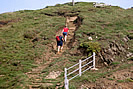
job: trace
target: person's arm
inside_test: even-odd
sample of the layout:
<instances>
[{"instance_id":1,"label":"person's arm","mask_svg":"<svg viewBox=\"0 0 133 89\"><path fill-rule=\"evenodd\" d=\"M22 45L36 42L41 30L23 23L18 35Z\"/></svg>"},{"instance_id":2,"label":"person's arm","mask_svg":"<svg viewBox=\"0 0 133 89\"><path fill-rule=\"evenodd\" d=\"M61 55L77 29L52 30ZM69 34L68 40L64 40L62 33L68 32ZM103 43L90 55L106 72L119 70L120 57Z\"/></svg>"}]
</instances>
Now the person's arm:
<instances>
[{"instance_id":1,"label":"person's arm","mask_svg":"<svg viewBox=\"0 0 133 89\"><path fill-rule=\"evenodd\" d=\"M62 36L62 41L64 41L63 37Z\"/></svg>"}]
</instances>

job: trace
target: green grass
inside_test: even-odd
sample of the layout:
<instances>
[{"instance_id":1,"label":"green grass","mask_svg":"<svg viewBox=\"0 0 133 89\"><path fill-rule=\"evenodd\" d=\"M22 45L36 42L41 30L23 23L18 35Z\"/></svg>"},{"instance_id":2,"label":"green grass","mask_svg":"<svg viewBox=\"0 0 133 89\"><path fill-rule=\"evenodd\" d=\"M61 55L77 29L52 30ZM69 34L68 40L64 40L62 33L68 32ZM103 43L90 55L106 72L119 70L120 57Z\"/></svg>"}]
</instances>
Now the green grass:
<instances>
[{"instance_id":1,"label":"green grass","mask_svg":"<svg viewBox=\"0 0 133 89\"><path fill-rule=\"evenodd\" d=\"M121 64L118 62L113 62L110 64L115 65Z\"/></svg>"},{"instance_id":2,"label":"green grass","mask_svg":"<svg viewBox=\"0 0 133 89\"><path fill-rule=\"evenodd\" d=\"M0 21L16 20L19 19L18 21L15 21L8 24L7 25L0 28L0 43L1 41L0 48L0 60L1 66L0 64L1 69L0 74L3 75L4 75L4 77L0 77L1 83L0 87L5 87L5 85L7 85L6 87L11 87L13 83L18 85L15 86L19 86L19 84L22 84L14 80L18 75L22 75L26 72L30 71L33 67L37 67L32 64L34 64L34 60L35 58L39 58L46 50L46 45L50 43L52 41L49 39L53 39L56 34L55 33L60 27L64 25L65 18L57 16L56 17L52 17L41 14L41 10L21 10L23 11L18 11L13 13L9 13L1 14L0 17ZM36 36L39 40L39 41L33 43L32 41L32 39L33 41ZM45 38L47 40L42 40Z\"/></svg>"},{"instance_id":3,"label":"green grass","mask_svg":"<svg viewBox=\"0 0 133 89\"><path fill-rule=\"evenodd\" d=\"M133 80L130 78L126 78L128 79L121 80L117 80L117 82L121 83L128 82L133 82Z\"/></svg>"},{"instance_id":4,"label":"green grass","mask_svg":"<svg viewBox=\"0 0 133 89\"><path fill-rule=\"evenodd\" d=\"M129 58L127 59L129 60L133 60L133 57Z\"/></svg>"},{"instance_id":5,"label":"green grass","mask_svg":"<svg viewBox=\"0 0 133 89\"><path fill-rule=\"evenodd\" d=\"M42 55L46 56L48 55L45 55L48 50L49 45L48 47L47 45L53 42L54 42L56 33L61 27L65 25L65 20L64 16L72 16L77 15L82 18L83 18L82 24L79 28L75 33L75 38L78 42L79 44L85 42L89 42L87 35L89 32L96 33L92 36L94 40L94 41L99 43L102 47L107 47L109 42L115 39L118 43L122 41L123 37L128 36L132 39L132 33L130 32L133 28L132 23L133 25L133 20L132 9L125 10L119 7L115 7L95 8L93 6L91 1L91 3L81 2L76 2L74 7L73 5L72 7L72 3L58 4L54 6L47 6L46 8L38 10L22 10L11 13L8 13L0 14L0 21L12 21L2 27L0 27L0 75L3 77L0 77L0 87L7 88L12 88L19 89L21 88L21 84L25 85L27 83L25 82L26 76L23 74L29 71L33 68L39 66L34 64L34 59L37 58L41 58ZM66 54L71 55L68 53L72 50L68 50L64 53L66 53L64 58L54 59L54 61L49 65L53 65L48 68L42 71L43 72L47 72L44 76L54 69L57 70L62 69L63 71L65 67L68 67L76 63L77 63L78 58L79 59L83 57L81 55L77 56L67 56L66 58ZM106 73L107 72L103 73L98 73L91 77L89 76L85 76L81 81L96 81L96 79L101 77L105 75ZM127 42L129 45L130 50L128 51L133 52L133 44L132 46L133 41L131 40ZM73 89L75 88L75 85L71 85L70 88ZM67 64L66 64L62 61L66 61L69 63ZM80 46L78 45L74 46L78 48ZM97 40L94 36L98 36ZM89 77L91 80L85 79ZM35 38L39 39L35 41L34 42ZM61 78L63 77L63 73L60 77ZM46 59L42 59L45 61L46 63ZM59 61L60 65L57 65ZM119 32L119 37L115 35L118 35ZM117 64L119 63L113 63L115 64L113 65ZM90 71L89 73L91 75L92 75Z\"/></svg>"},{"instance_id":6,"label":"green grass","mask_svg":"<svg viewBox=\"0 0 133 89\"><path fill-rule=\"evenodd\" d=\"M108 78L108 80L115 80L112 78Z\"/></svg>"},{"instance_id":7,"label":"green grass","mask_svg":"<svg viewBox=\"0 0 133 89\"><path fill-rule=\"evenodd\" d=\"M125 82L125 80L118 80L116 81L120 83Z\"/></svg>"}]
</instances>

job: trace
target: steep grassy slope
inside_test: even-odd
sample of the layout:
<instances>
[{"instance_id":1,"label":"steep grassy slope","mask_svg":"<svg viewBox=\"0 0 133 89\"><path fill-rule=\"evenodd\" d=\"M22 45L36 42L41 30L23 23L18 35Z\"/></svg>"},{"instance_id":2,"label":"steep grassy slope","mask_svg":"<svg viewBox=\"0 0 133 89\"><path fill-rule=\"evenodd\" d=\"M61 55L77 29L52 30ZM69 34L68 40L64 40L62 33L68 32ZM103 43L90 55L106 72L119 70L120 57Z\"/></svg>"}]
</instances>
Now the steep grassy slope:
<instances>
[{"instance_id":1,"label":"steep grassy slope","mask_svg":"<svg viewBox=\"0 0 133 89\"><path fill-rule=\"evenodd\" d=\"M65 19L62 17L58 16L54 17L50 17L42 13L43 12L45 12L45 9L44 11L40 10L36 11L25 10L23 11L18 11L13 13L9 13L1 14L0 17L0 21L1 25L0 30L0 64L1 62L0 69L0 73L2 77L0 77L0 87L6 87L4 88L10 87L13 85L17 87L22 82L23 82L24 73L30 70L31 68L36 66L37 65L33 65L34 61L34 59L39 58L47 52L46 48L47 50L46 44L51 43L51 38L52 40L55 36L56 31L62 26L65 24Z\"/></svg>"},{"instance_id":2,"label":"steep grassy slope","mask_svg":"<svg viewBox=\"0 0 133 89\"><path fill-rule=\"evenodd\" d=\"M75 34L74 40L69 50L67 50L63 53L62 58L58 58L49 64L48 68L44 69L43 72L47 72L47 74L54 69L57 70L61 70L63 71L64 67L69 66L75 63L77 63L78 59L82 58L81 53L77 50L81 45L79 44L83 44L82 47L86 49L87 47L88 49L88 43L87 44L87 46L84 46L85 42L96 42L100 45L101 49L104 48L108 48L108 45L112 42L118 42L116 43L123 45L121 46L125 49L124 53L130 51L132 54L133 50L133 39L132 41L133 35L133 18L133 9L124 10L124 9L117 7L111 6L113 7L95 8L94 8L92 3L90 3L80 2L75 4L75 6L71 6L71 3L67 3L62 5L60 4L55 5L57 6L49 6L43 9L39 10L24 10L11 13L0 14L0 65L0 88L20 88L26 84L25 80L27 75L23 74L29 71L33 68L39 65L37 63L36 65L34 60L42 59L44 63L47 59L47 53L52 51L49 46L53 41L54 43L55 36L57 31L65 25L65 17L68 16L78 16L81 23L80 27L76 20L75 22L77 25L77 30L74 32ZM103 73L99 73L99 75L95 75L91 80L91 77L89 81L96 81L96 79L95 78L99 78L104 75ZM122 61L119 59L123 59L123 56L119 56L117 59L117 55L114 59L117 61L117 60ZM93 50L100 51L95 46L93 49L93 47L88 50L91 51L95 51ZM81 83L85 80L87 80L88 81L89 76L85 76L81 81L80 79ZM88 35L92 36L93 40L93 41L88 40ZM58 80L62 81L63 77L63 73L62 74ZM125 37L129 39L127 40L123 40ZM74 83L75 84L78 82Z\"/></svg>"}]
</instances>

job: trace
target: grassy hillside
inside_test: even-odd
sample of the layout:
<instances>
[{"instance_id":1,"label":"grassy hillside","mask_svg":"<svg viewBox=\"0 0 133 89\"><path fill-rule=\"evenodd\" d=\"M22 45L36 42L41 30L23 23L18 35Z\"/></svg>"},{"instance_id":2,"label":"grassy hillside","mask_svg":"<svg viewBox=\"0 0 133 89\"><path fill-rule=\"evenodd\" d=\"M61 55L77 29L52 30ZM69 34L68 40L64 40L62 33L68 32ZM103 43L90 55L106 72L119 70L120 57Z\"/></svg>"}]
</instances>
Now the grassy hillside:
<instances>
[{"instance_id":1,"label":"grassy hillside","mask_svg":"<svg viewBox=\"0 0 133 89\"><path fill-rule=\"evenodd\" d=\"M24 73L30 70L32 70L30 69L37 66L32 64L34 64L34 59L37 58L41 57L42 53L44 55L46 51L47 52L46 48L47 49L46 45L50 43L51 43L51 39L54 39L56 31L62 26L65 24L65 18L64 18L60 16L50 17L42 13L48 10L46 9L43 10L39 10L35 11L29 10L19 11L11 13L0 14L0 21L1 25L0 30L0 64L1 62L0 69L0 74L4 77L0 77L0 86L3 87L10 87L15 84L16 87L23 82ZM16 80L17 78L17 82Z\"/></svg>"},{"instance_id":2,"label":"grassy hillside","mask_svg":"<svg viewBox=\"0 0 133 89\"><path fill-rule=\"evenodd\" d=\"M17 88L21 88L25 85L26 85L25 79L27 78L25 74L25 73L29 71L33 68L39 66L39 64L35 64L35 59L42 59L45 64L46 60L46 57L48 53L54 54L51 49L50 50L49 44L55 42L55 36L59 29L63 27L65 24L66 16L75 16L75 15L81 18L81 23L82 23L75 32L75 39L76 45L72 45L71 49L70 50L66 50L63 55L64 58L61 58L56 59L49 65L52 65L43 70L43 72L47 72L47 74L54 69L57 70L61 69L62 70L66 67L70 66L72 64L77 63L77 59L79 59L83 57L84 56L78 55L73 55L78 51L74 51L82 45L79 44L83 44L83 45L87 42L97 42L100 47L103 48L107 48L109 43L114 41L122 45L126 50L128 52L129 52L133 53L133 39L132 41L133 35L133 18L133 9L129 9L125 10L119 7L114 6L101 8L94 8L92 3L81 2L77 2L73 7L71 3L62 4L58 4L54 6L47 6L46 8L38 10L23 10L11 13L8 13L0 14L0 70L0 88L12 88L16 89ZM93 41L89 41L88 38L88 34L92 33L90 34L92 34ZM95 48L91 47L89 51L94 50L98 51L97 47ZM65 58L67 58L67 62L71 64L62 64L64 63L62 62L66 60ZM129 40L126 42L122 41L127 36ZM99 78L105 74L100 74L95 78ZM83 80L79 81L82 82L88 78L86 75ZM59 80L62 81L63 75L62 73ZM121 55L120 57L115 59L123 59ZM92 79L88 81L95 81L93 77ZM126 48L125 44L129 48ZM60 65L57 65L59 61ZM87 46L88 48L88 43Z\"/></svg>"}]
</instances>

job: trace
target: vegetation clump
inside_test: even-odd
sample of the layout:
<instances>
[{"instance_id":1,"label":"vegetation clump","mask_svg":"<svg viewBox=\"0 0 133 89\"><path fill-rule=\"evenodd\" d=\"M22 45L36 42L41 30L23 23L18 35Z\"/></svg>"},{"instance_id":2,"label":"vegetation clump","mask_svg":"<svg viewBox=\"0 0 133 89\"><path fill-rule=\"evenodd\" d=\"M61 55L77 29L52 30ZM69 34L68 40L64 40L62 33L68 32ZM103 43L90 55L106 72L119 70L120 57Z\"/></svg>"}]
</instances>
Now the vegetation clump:
<instances>
[{"instance_id":1,"label":"vegetation clump","mask_svg":"<svg viewBox=\"0 0 133 89\"><path fill-rule=\"evenodd\" d=\"M99 43L97 42L83 42L85 43L81 43L80 46L80 47L85 48L87 52L97 52L95 53L100 52L101 48Z\"/></svg>"}]
</instances>

